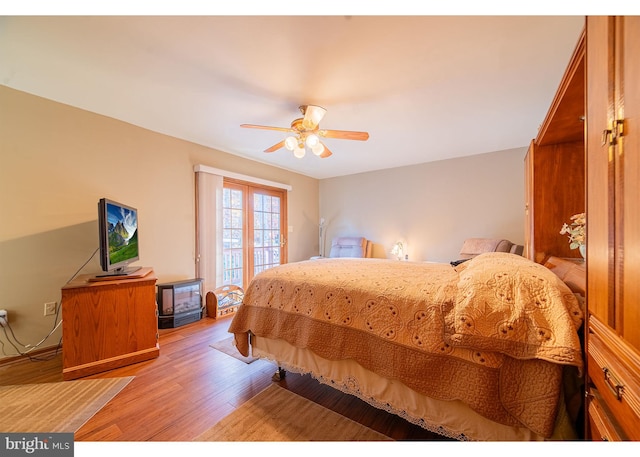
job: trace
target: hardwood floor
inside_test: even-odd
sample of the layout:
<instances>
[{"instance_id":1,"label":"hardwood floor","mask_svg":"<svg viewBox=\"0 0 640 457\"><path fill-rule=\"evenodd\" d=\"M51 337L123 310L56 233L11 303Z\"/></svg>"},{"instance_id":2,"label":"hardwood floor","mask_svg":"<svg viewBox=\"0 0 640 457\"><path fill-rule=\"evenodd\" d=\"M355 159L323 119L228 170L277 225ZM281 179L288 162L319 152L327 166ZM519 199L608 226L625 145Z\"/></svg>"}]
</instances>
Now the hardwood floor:
<instances>
[{"instance_id":1,"label":"hardwood floor","mask_svg":"<svg viewBox=\"0 0 640 457\"><path fill-rule=\"evenodd\" d=\"M174 329L160 329L160 353L159 358L88 377L82 379L135 376L133 381L76 432L75 441L191 441L229 413L272 383L271 377L277 368L273 363L262 360L247 364L210 347L210 344L229 336L227 330L232 318L228 317L217 320L206 318L194 323ZM319 383L308 375L289 373L279 384L285 388L396 440L448 440L440 435L431 433L396 416L377 409L356 398ZM20 362L0 366L0 385L11 385L62 381L62 360L59 354L49 360Z\"/></svg>"}]
</instances>

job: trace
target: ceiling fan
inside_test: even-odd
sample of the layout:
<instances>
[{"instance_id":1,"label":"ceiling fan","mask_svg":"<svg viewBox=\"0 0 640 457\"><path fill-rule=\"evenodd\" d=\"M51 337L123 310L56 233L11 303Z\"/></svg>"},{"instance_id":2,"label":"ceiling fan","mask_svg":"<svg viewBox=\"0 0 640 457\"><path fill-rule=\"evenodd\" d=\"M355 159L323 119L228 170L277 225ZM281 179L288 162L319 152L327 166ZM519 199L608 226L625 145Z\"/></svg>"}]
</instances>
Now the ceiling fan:
<instances>
[{"instance_id":1,"label":"ceiling fan","mask_svg":"<svg viewBox=\"0 0 640 457\"><path fill-rule=\"evenodd\" d=\"M250 124L241 124L240 127L288 132L293 134L280 142L263 151L268 153L273 152L283 147L293 152L296 157L300 158L304 157L307 149L311 151L316 155L322 158L327 158L333 154L321 140L321 138L330 138L365 141L369 138L369 134L365 132L319 129L319 124L327 110L317 105L302 105L299 108L304 117L296 119L292 122L290 128L266 126Z\"/></svg>"}]
</instances>

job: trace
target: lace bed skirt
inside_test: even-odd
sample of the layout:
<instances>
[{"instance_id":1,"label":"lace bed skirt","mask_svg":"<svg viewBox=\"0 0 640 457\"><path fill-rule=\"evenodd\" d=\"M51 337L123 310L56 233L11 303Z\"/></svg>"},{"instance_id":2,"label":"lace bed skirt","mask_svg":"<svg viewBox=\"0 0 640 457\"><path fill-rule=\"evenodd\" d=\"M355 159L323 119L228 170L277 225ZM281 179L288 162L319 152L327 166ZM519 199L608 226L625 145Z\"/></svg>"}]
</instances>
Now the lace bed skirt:
<instances>
[{"instance_id":1,"label":"lace bed skirt","mask_svg":"<svg viewBox=\"0 0 640 457\"><path fill-rule=\"evenodd\" d=\"M367 370L352 360L330 361L319 357L309 350L297 348L284 341L257 337L251 334L251 348L253 356L269 360L288 371L303 374L309 374L320 382L345 393L353 395L373 406L399 416L412 423L437 434L458 440L485 441L540 441L544 438L524 427L513 427L497 423L480 415L459 401L444 401L426 397L410 389L400 382L390 379L383 378ZM562 401L552 440L575 440L577 437Z\"/></svg>"}]
</instances>

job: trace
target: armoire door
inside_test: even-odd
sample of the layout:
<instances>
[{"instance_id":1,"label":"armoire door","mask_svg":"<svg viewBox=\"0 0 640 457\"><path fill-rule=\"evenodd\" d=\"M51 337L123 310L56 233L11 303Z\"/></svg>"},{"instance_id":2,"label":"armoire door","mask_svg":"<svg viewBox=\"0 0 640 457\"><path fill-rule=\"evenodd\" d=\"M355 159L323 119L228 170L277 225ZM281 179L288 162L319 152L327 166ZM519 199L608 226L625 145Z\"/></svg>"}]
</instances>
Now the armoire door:
<instances>
[{"instance_id":1,"label":"armoire door","mask_svg":"<svg viewBox=\"0 0 640 457\"><path fill-rule=\"evenodd\" d=\"M592 17L587 19L587 299L588 316L587 351L589 412L598 412L614 426L621 439L640 440L640 296L640 188L638 184L640 173L638 129L640 125L640 55L636 52L640 41L640 17ZM594 416L590 418L592 427L598 422ZM592 431L592 436L597 435L599 431Z\"/></svg>"}]
</instances>

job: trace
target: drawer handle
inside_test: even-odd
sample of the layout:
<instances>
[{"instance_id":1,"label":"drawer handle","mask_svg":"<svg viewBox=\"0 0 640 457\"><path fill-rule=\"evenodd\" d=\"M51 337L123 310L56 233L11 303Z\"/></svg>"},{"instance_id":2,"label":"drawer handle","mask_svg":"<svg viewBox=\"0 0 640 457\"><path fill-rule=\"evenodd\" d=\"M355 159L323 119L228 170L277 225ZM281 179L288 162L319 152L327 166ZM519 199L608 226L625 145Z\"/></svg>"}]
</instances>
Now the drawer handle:
<instances>
[{"instance_id":1,"label":"drawer handle","mask_svg":"<svg viewBox=\"0 0 640 457\"><path fill-rule=\"evenodd\" d=\"M603 368L605 382L615 396L620 402L622 399L622 395L624 386L622 385L607 367Z\"/></svg>"}]
</instances>

